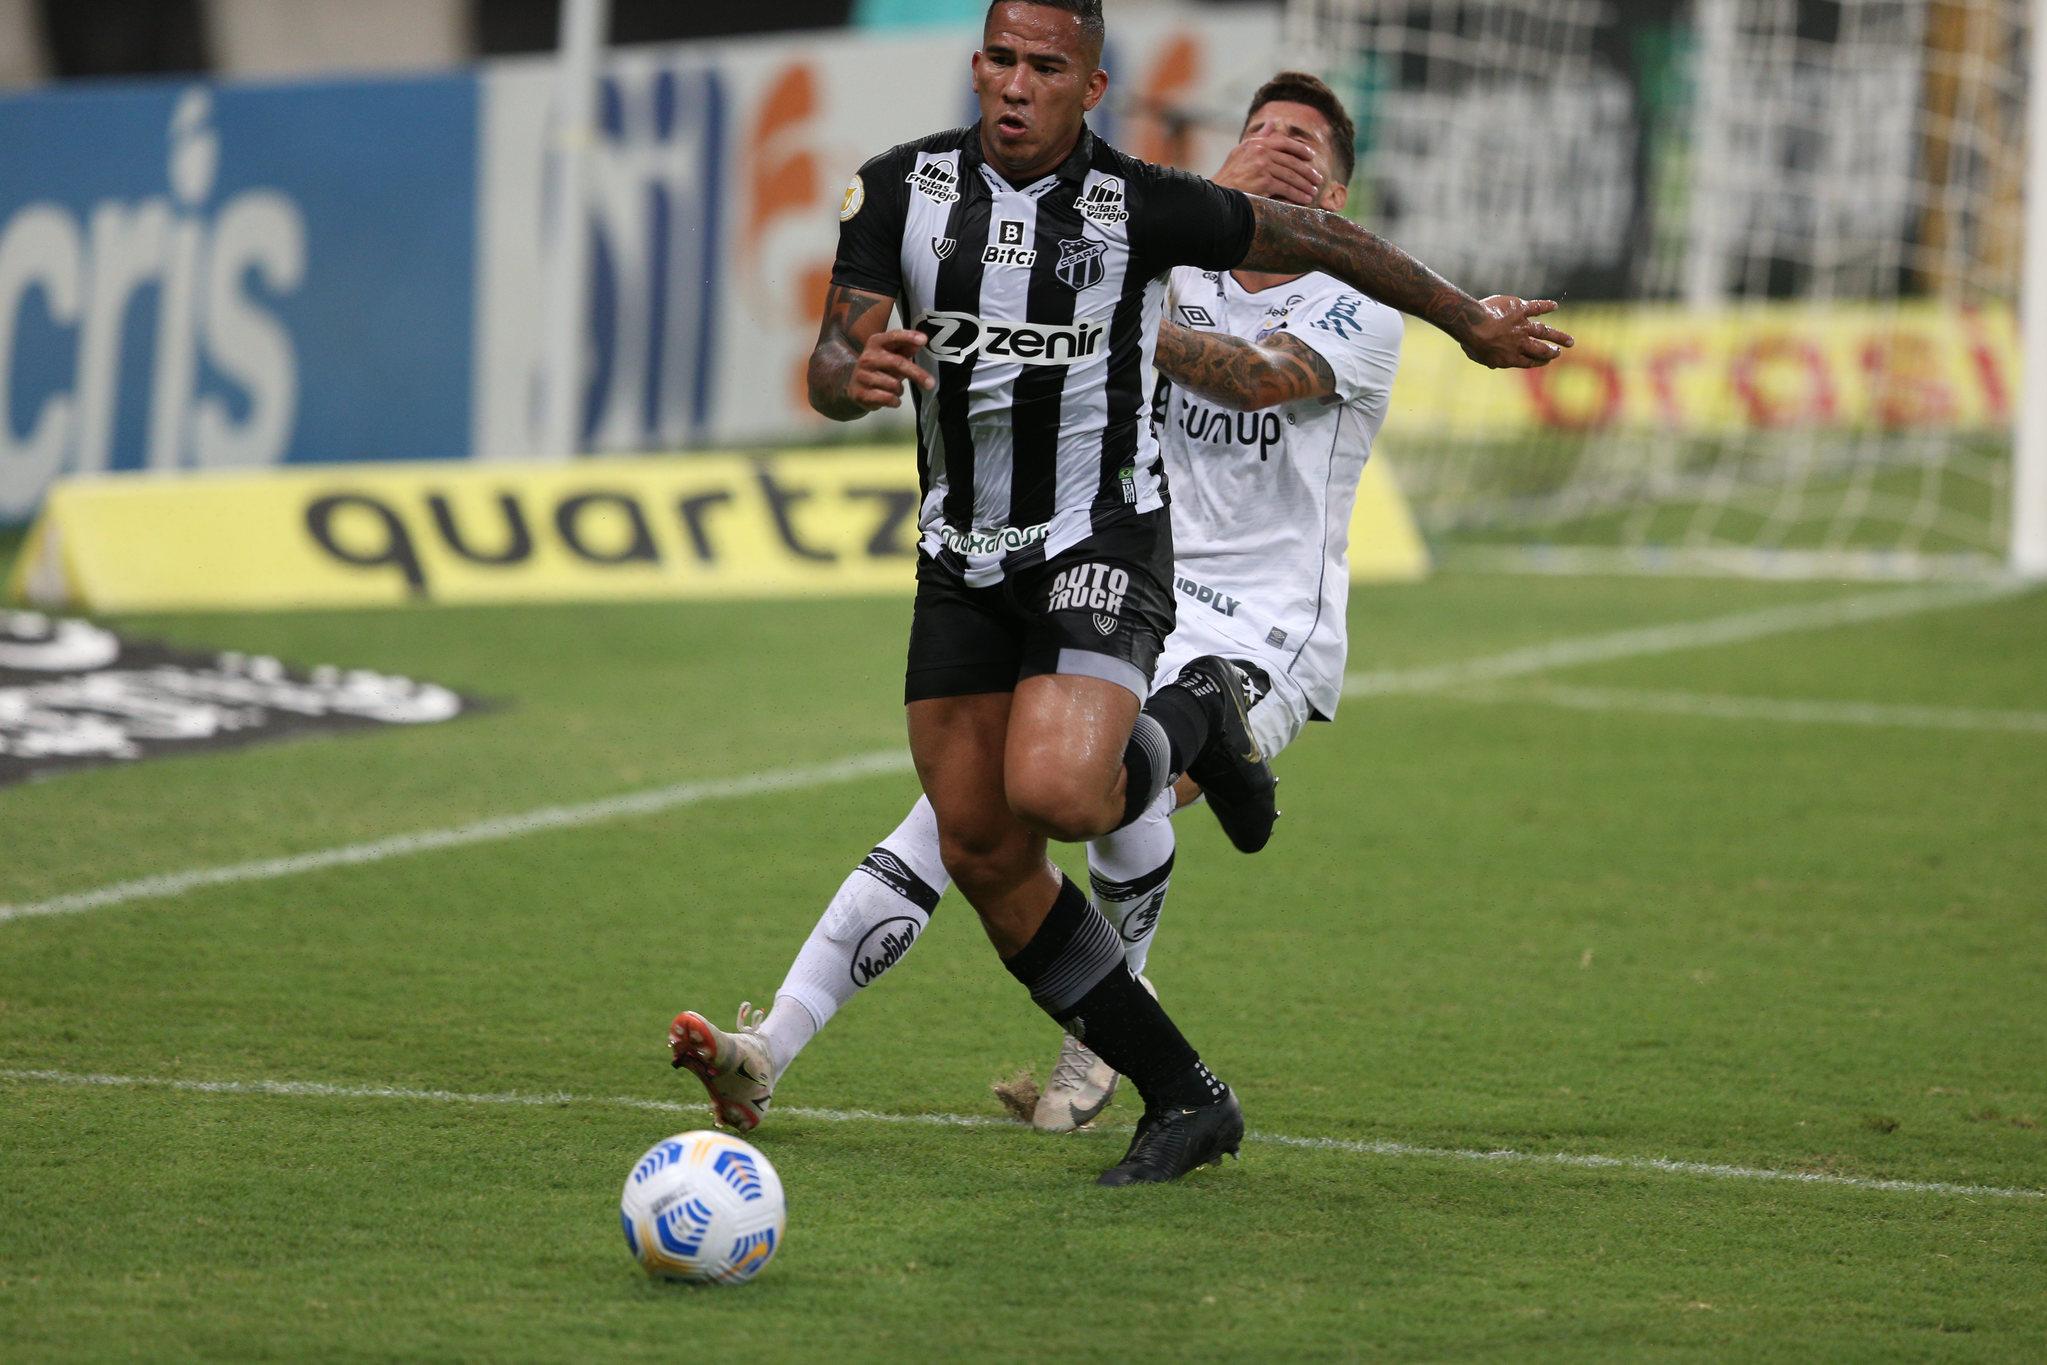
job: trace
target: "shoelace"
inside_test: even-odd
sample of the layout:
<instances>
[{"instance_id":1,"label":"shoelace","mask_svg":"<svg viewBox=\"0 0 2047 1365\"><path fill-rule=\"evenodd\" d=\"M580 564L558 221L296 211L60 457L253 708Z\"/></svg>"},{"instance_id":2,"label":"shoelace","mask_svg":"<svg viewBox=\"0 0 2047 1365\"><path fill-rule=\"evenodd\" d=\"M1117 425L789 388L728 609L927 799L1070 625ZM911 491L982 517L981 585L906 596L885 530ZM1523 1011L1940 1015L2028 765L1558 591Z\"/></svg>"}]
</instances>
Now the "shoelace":
<instances>
[{"instance_id":1,"label":"shoelace","mask_svg":"<svg viewBox=\"0 0 2047 1365\"><path fill-rule=\"evenodd\" d=\"M1092 1051L1068 1035L1064 1043L1051 1075L1050 1085L1055 1088L1079 1089L1096 1059Z\"/></svg>"},{"instance_id":2,"label":"shoelace","mask_svg":"<svg viewBox=\"0 0 2047 1365\"><path fill-rule=\"evenodd\" d=\"M739 1008L736 1024L736 1031L742 1032L755 1031L765 1022L768 1016L768 1010L758 1009L749 1002L743 1002Z\"/></svg>"}]
</instances>

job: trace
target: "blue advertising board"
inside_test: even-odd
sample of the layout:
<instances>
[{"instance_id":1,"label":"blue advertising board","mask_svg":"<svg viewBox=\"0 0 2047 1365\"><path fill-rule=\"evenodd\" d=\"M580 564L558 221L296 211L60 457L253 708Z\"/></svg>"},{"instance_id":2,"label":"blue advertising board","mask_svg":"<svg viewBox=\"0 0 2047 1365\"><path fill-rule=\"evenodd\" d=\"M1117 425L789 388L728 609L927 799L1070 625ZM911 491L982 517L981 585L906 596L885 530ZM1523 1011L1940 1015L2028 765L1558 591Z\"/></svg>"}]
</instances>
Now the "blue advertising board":
<instances>
[{"instance_id":1,"label":"blue advertising board","mask_svg":"<svg viewBox=\"0 0 2047 1365\"><path fill-rule=\"evenodd\" d=\"M0 522L24 520L55 476L108 469L186 469L329 460L439 458L467 452L470 434L478 95L474 76L225 88L165 83L58 89L0 99Z\"/></svg>"}]
</instances>

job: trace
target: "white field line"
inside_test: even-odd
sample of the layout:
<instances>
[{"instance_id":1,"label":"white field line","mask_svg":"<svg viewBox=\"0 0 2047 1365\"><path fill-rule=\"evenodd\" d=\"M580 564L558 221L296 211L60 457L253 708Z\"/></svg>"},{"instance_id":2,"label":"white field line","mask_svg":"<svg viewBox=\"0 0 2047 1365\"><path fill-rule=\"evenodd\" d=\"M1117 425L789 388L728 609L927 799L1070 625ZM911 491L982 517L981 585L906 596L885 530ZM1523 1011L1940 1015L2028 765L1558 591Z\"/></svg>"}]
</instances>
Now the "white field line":
<instances>
[{"instance_id":1,"label":"white field line","mask_svg":"<svg viewBox=\"0 0 2047 1365\"><path fill-rule=\"evenodd\" d=\"M1788 699L1645 690L1595 688L1543 683L1458 689L1450 694L1458 699L1494 703L1530 703L1591 712L1630 712L1721 720L2033 734L2047 734L2047 712Z\"/></svg>"},{"instance_id":2,"label":"white field line","mask_svg":"<svg viewBox=\"0 0 2047 1365\"><path fill-rule=\"evenodd\" d=\"M1430 1147L1396 1142L1307 1137L1255 1132L1246 1134L1247 1142L1345 1155L1529 1165L1689 1176L1733 1181L1798 1183L1873 1191L2047 1202L2047 1190L1867 1177L1654 1158ZM568 1093L474 1093L386 1086L354 1086L291 1080L213 1081L24 1069L0 1069L0 1081L105 1088L156 1088L189 1093L304 1098L395 1100L449 1104L544 1108L568 1106L612 1108L703 1116L705 1105L629 1097L584 1096ZM1014 1121L985 1115L924 1114L777 1106L775 1112L783 1117L830 1123L865 1123L966 1128L1021 1128Z\"/></svg>"},{"instance_id":3,"label":"white field line","mask_svg":"<svg viewBox=\"0 0 2047 1365\"><path fill-rule=\"evenodd\" d=\"M1565 667L1656 655L1914 615L2000 599L2029 591L2023 583L1999 581L1941 585L1870 593L1736 613L1706 619L1547 642L1491 656L1413 669L1350 673L1343 681L1346 696L1442 691L1514 678Z\"/></svg>"},{"instance_id":4,"label":"white field line","mask_svg":"<svg viewBox=\"0 0 2047 1365\"><path fill-rule=\"evenodd\" d=\"M141 900L173 896L203 887L280 878L339 866L367 864L434 850L516 838L544 831L580 827L632 816L648 815L711 801L763 793L803 790L912 769L907 750L895 749L861 754L822 764L781 769L733 778L680 783L572 805L546 807L444 829L425 831L285 857L152 876L22 904L0 904L0 921L74 913Z\"/></svg>"},{"instance_id":5,"label":"white field line","mask_svg":"<svg viewBox=\"0 0 2047 1365\"><path fill-rule=\"evenodd\" d=\"M0 904L0 922L73 913L175 895L214 885L281 878L337 866L366 864L438 849L515 838L545 830L577 827L731 797L796 790L911 769L909 758L903 751L876 751L817 766L785 769L743 777L683 783L570 806L547 807L452 828L420 832L303 854L153 876L18 904ZM1435 691L1476 685L1572 665L1679 651L1969 605L2025 592L2025 584L1999 582L1933 586L1875 593L1564 640L1434 667L1348 675L1346 694L1365 695Z\"/></svg>"}]
</instances>

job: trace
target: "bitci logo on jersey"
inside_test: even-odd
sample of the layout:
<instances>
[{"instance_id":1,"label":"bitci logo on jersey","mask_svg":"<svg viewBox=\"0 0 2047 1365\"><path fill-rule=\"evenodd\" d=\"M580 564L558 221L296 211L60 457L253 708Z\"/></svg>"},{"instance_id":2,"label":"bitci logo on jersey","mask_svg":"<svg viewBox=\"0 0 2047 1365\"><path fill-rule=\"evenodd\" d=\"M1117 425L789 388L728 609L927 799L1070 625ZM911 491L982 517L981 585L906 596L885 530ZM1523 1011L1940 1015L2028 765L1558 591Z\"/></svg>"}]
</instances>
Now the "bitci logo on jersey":
<instances>
[{"instance_id":1,"label":"bitci logo on jersey","mask_svg":"<svg viewBox=\"0 0 2047 1365\"><path fill-rule=\"evenodd\" d=\"M1103 636L1114 633L1129 586L1129 574L1125 569L1103 564L1084 564L1062 571L1053 580L1046 610L1050 612L1065 610L1087 610L1095 613L1095 627Z\"/></svg>"}]
</instances>

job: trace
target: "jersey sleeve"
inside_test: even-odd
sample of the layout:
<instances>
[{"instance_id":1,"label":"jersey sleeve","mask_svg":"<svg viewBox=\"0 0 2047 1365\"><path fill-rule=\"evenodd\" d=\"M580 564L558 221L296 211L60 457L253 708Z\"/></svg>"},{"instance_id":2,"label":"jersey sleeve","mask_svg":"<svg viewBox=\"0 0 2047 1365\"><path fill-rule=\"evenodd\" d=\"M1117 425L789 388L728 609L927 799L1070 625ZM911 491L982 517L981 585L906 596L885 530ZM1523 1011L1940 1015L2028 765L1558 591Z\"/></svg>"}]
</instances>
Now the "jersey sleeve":
<instances>
[{"instance_id":1,"label":"jersey sleeve","mask_svg":"<svg viewBox=\"0 0 2047 1365\"><path fill-rule=\"evenodd\" d=\"M894 299L901 294L901 239L906 218L908 193L901 149L896 149L869 160L848 183L840 209L839 241L832 274L832 283Z\"/></svg>"},{"instance_id":2,"label":"jersey sleeve","mask_svg":"<svg viewBox=\"0 0 2047 1365\"><path fill-rule=\"evenodd\" d=\"M1336 381L1336 396L1346 402L1391 391L1396 375L1405 322L1398 312L1352 291L1341 291L1322 296L1301 316L1288 319L1286 332L1318 353L1328 363Z\"/></svg>"},{"instance_id":3,"label":"jersey sleeve","mask_svg":"<svg viewBox=\"0 0 2047 1365\"><path fill-rule=\"evenodd\" d=\"M1176 266L1194 266L1204 270L1223 270L1235 267L1249 251L1255 227L1249 196L1186 172L1141 163L1135 181L1138 195L1132 211L1131 246L1145 264L1147 274L1159 273Z\"/></svg>"}]
</instances>

